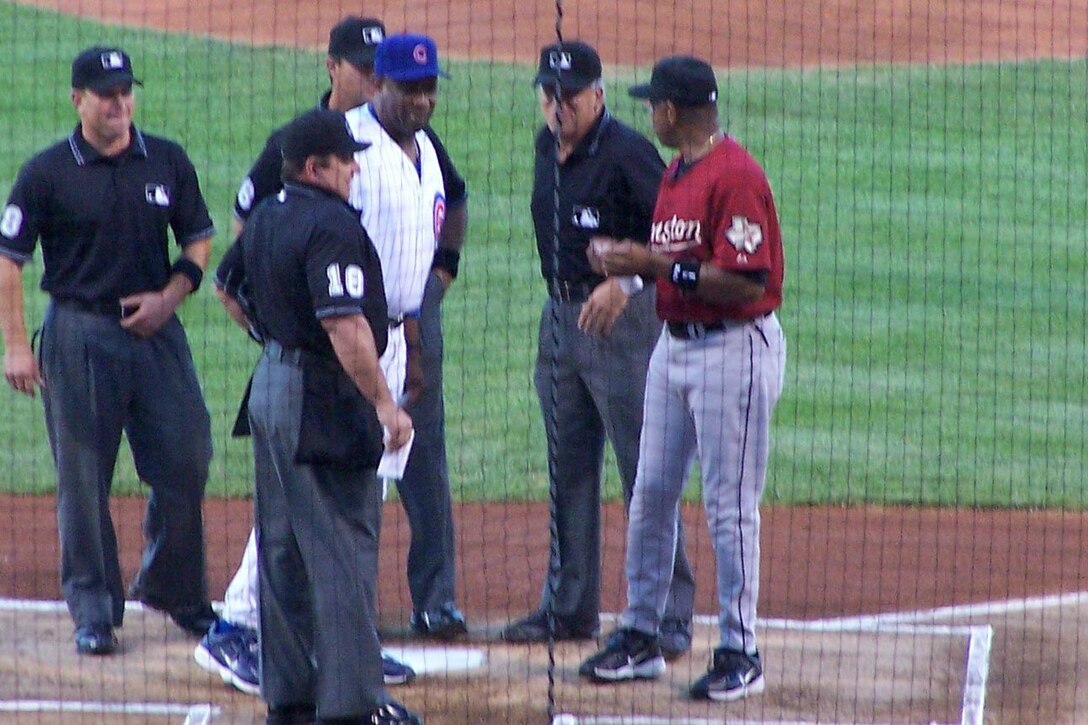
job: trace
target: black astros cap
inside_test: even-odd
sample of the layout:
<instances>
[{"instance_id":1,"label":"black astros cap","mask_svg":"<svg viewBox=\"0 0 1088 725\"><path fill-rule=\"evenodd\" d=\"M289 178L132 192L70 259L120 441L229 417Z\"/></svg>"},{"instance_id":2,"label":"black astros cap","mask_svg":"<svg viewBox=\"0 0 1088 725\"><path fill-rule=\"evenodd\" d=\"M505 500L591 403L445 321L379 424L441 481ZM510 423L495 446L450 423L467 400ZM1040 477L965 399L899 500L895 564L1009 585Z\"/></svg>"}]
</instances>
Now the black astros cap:
<instances>
[{"instance_id":1,"label":"black astros cap","mask_svg":"<svg viewBox=\"0 0 1088 725\"><path fill-rule=\"evenodd\" d=\"M535 85L558 86L565 91L573 93L580 91L592 83L600 79L602 75L602 64L598 54L594 48L586 43L575 40L545 46L541 51L538 72L534 81Z\"/></svg>"},{"instance_id":2,"label":"black astros cap","mask_svg":"<svg viewBox=\"0 0 1088 725\"><path fill-rule=\"evenodd\" d=\"M310 156L325 156L333 154L343 157L351 156L356 152L368 148L370 144L356 141L349 130L344 113L325 109L312 109L294 119L285 127L282 145L282 150L284 159L300 163Z\"/></svg>"},{"instance_id":3,"label":"black astros cap","mask_svg":"<svg viewBox=\"0 0 1088 725\"><path fill-rule=\"evenodd\" d=\"M385 26L380 20L355 16L347 16L332 28L329 35L328 55L340 59L346 59L356 67L364 68L373 67L376 49L384 39L386 34Z\"/></svg>"},{"instance_id":4,"label":"black astros cap","mask_svg":"<svg viewBox=\"0 0 1088 725\"><path fill-rule=\"evenodd\" d=\"M134 84L142 85L141 81L134 78L131 60L127 53L118 48L101 46L96 46L87 49L78 54L73 61L71 71L71 88L86 89L94 91L103 91L117 86Z\"/></svg>"},{"instance_id":5,"label":"black astros cap","mask_svg":"<svg viewBox=\"0 0 1088 725\"><path fill-rule=\"evenodd\" d=\"M681 106L698 106L716 103L718 91L714 72L710 65L704 61L690 56L671 56L657 62L652 71L650 83L632 86L629 90L630 96L655 102L670 101Z\"/></svg>"}]
</instances>

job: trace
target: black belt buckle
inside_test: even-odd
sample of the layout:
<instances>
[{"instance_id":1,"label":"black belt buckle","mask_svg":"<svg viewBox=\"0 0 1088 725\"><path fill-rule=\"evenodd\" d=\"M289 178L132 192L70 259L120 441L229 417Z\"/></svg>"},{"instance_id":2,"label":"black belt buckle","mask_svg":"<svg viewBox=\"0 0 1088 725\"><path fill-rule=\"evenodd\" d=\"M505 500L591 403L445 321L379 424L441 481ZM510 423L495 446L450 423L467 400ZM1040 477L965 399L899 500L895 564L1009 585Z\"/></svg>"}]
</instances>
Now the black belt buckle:
<instances>
[{"instance_id":1,"label":"black belt buckle","mask_svg":"<svg viewBox=\"0 0 1088 725\"><path fill-rule=\"evenodd\" d=\"M674 321L667 323L670 334L676 338L688 340L702 340L706 338L708 333L720 331L726 329L727 321L720 321L707 323L701 322L686 322Z\"/></svg>"},{"instance_id":2,"label":"black belt buckle","mask_svg":"<svg viewBox=\"0 0 1088 725\"><path fill-rule=\"evenodd\" d=\"M691 340L700 340L706 337L707 328L705 324L698 322L690 322L685 324L685 330L687 338Z\"/></svg>"}]
</instances>

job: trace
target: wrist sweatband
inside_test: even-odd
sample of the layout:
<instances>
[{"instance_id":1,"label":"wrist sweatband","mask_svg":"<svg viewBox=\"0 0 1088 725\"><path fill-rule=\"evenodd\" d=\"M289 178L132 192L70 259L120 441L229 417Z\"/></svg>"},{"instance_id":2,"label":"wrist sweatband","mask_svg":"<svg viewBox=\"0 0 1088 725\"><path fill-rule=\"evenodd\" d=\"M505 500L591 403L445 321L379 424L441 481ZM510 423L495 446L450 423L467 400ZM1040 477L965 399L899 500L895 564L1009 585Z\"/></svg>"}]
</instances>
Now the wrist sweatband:
<instances>
[{"instance_id":1,"label":"wrist sweatband","mask_svg":"<svg viewBox=\"0 0 1088 725\"><path fill-rule=\"evenodd\" d=\"M442 269L449 273L451 277L455 279L458 274L460 256L460 252L452 249L439 247L435 252L432 264L432 268L437 268Z\"/></svg>"},{"instance_id":2,"label":"wrist sweatband","mask_svg":"<svg viewBox=\"0 0 1088 725\"><path fill-rule=\"evenodd\" d=\"M675 286L684 291L694 292L697 288L700 274L701 262L695 260L677 261L672 265L671 272L671 281Z\"/></svg>"},{"instance_id":3,"label":"wrist sweatband","mask_svg":"<svg viewBox=\"0 0 1088 725\"><path fill-rule=\"evenodd\" d=\"M185 256L183 256L174 262L171 268L171 275L179 273L185 276L190 282L192 286L191 292L196 292L200 287L204 273L200 266Z\"/></svg>"}]
</instances>

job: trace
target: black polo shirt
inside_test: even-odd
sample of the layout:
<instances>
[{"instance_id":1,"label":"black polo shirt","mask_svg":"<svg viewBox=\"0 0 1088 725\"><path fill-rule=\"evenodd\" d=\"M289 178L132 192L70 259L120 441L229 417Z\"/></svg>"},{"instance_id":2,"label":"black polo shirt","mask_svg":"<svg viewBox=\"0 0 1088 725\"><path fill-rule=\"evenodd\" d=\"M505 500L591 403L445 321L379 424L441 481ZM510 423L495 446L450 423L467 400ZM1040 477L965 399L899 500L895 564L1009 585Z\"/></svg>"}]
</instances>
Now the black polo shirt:
<instances>
[{"instance_id":1,"label":"black polo shirt","mask_svg":"<svg viewBox=\"0 0 1088 725\"><path fill-rule=\"evenodd\" d=\"M103 157L86 142L78 126L68 138L34 156L22 167L0 220L0 252L21 264L30 258L40 237L44 270L40 287L56 298L108 303L130 294L160 289L169 282L171 265L167 228L171 229L179 246L212 236L214 230L193 165L179 144L131 129L132 141L127 149L114 157Z\"/></svg>"},{"instance_id":2,"label":"black polo shirt","mask_svg":"<svg viewBox=\"0 0 1088 725\"><path fill-rule=\"evenodd\" d=\"M245 221L261 200L278 192L283 186L281 174L282 164L282 137L284 126L270 134L262 151L240 186L235 200L234 213L239 220ZM453 163L446 149L432 128L428 125L423 129L435 147L446 193L447 207L455 207L466 202L467 198L466 182ZM319 101L318 108L327 108L330 92L326 92Z\"/></svg>"},{"instance_id":3,"label":"black polo shirt","mask_svg":"<svg viewBox=\"0 0 1088 725\"><path fill-rule=\"evenodd\" d=\"M647 242L658 189L664 170L664 164L656 149L648 139L604 111L598 120L559 169L558 270L554 269L556 138L546 126L541 128L535 140L535 170L531 209L543 277L595 285L603 279L590 268L586 254L589 238L601 235Z\"/></svg>"},{"instance_id":4,"label":"black polo shirt","mask_svg":"<svg viewBox=\"0 0 1088 725\"><path fill-rule=\"evenodd\" d=\"M355 211L346 202L328 191L296 183L287 183L280 194L266 199L255 209L239 237L221 261L216 273L216 283L235 298L241 291L249 299L258 328L264 336L275 340L286 348L300 348L324 357L334 357L331 342L320 321L328 317L363 314L372 328L379 356L385 350L387 339L387 312L380 260Z\"/></svg>"}]
</instances>

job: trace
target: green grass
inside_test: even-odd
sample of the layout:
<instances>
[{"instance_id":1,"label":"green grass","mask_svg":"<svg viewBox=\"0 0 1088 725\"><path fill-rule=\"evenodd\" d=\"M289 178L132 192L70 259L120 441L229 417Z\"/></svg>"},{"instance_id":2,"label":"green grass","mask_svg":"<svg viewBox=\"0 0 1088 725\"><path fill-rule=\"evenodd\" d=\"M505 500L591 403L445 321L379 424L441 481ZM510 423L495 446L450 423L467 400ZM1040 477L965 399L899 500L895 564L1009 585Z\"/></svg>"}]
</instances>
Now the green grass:
<instances>
[{"instance_id":1,"label":"green grass","mask_svg":"<svg viewBox=\"0 0 1088 725\"><path fill-rule=\"evenodd\" d=\"M776 501L1084 508L1086 413L1086 231L1088 224L1087 64L1077 61L946 67L891 67L721 73L726 126L760 158L775 188L787 251L787 286L782 318L789 344L787 387L777 412L767 500ZM528 215L533 133L539 119L527 66L458 62L444 84L435 123L470 185L470 230L461 276L445 302L448 445L455 496L467 500L531 500L547 496L543 434L530 377L542 290ZM67 133L75 121L67 96L69 60L79 49L101 40L126 46L147 86L138 95L137 122L148 131L179 139L193 156L220 232L216 257L225 249L234 189L271 128L312 104L324 87L321 56L315 52L253 47L92 24L0 2L0 149L0 193L6 195L18 167L31 153ZM251 485L248 444L228 438L235 405L257 350L231 327L207 288L185 305L184 316L213 420L216 450L210 495L244 495ZM52 475L39 406L4 390L0 432L0 491L49 491ZM647 132L647 114L622 92L635 75L624 69L609 74L609 105L617 115ZM36 325L44 305L36 263L27 269L28 318ZM125 492L137 488L130 462L123 455L116 486ZM617 478L609 462L607 491L618 496Z\"/></svg>"}]
</instances>

